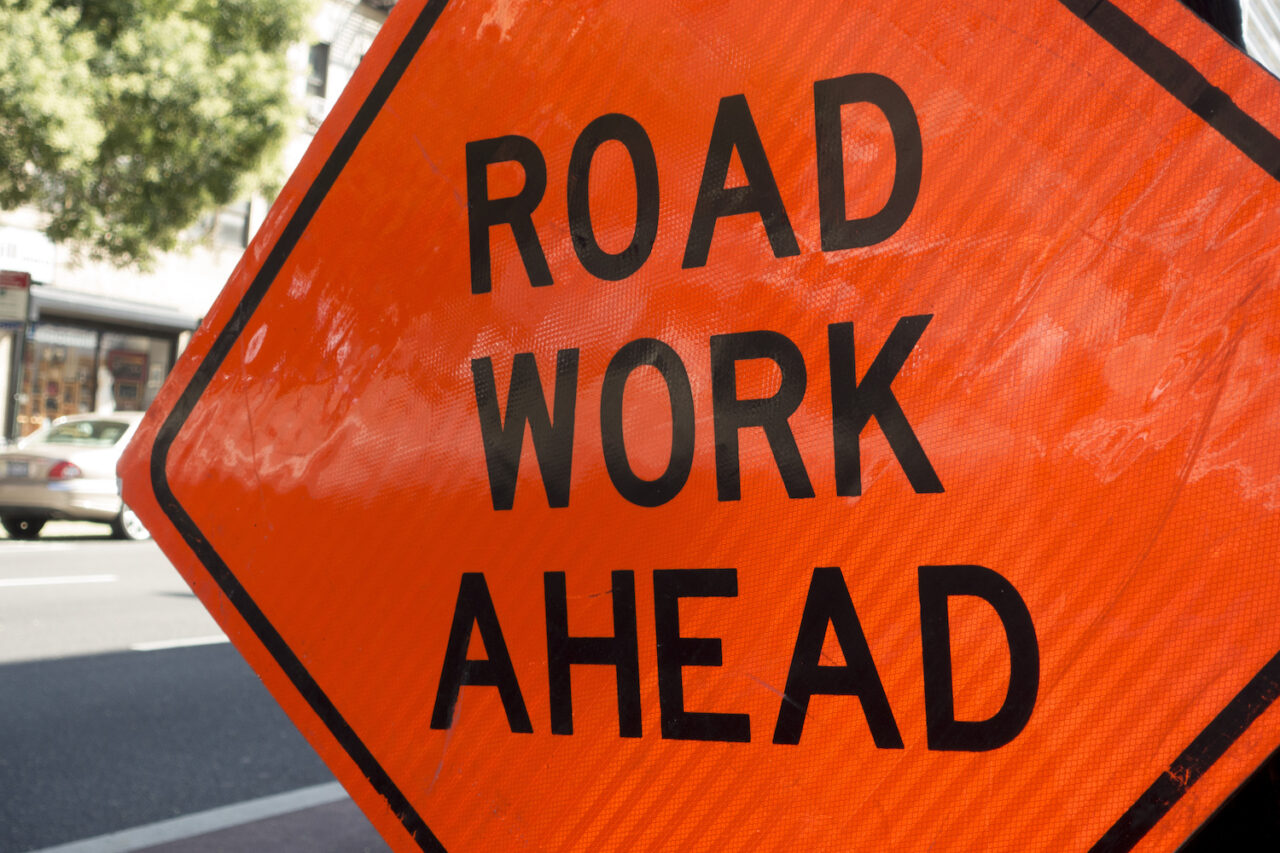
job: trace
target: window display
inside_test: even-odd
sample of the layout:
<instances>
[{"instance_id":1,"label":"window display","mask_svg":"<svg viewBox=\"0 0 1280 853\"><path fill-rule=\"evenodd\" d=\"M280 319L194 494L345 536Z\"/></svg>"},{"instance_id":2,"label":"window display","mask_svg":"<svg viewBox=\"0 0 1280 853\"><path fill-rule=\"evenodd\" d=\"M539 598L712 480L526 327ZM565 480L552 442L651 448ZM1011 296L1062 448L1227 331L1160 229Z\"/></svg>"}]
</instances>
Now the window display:
<instances>
[{"instance_id":1,"label":"window display","mask_svg":"<svg viewBox=\"0 0 1280 853\"><path fill-rule=\"evenodd\" d=\"M169 339L138 334L126 334L51 323L35 323L28 332L18 397L16 418L18 435L26 435L60 416L79 413L143 410L151 403L163 382L173 356L173 342Z\"/></svg>"}]
</instances>

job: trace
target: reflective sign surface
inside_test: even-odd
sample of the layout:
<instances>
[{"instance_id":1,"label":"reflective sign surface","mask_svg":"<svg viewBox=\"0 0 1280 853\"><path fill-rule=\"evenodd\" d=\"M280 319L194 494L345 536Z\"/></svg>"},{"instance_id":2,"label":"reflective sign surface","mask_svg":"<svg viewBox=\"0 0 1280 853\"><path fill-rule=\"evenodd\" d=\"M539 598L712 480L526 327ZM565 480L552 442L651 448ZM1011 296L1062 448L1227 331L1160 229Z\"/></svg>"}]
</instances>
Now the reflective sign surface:
<instances>
[{"instance_id":1,"label":"reflective sign surface","mask_svg":"<svg viewBox=\"0 0 1280 853\"><path fill-rule=\"evenodd\" d=\"M396 849L1174 849L1280 744L1280 371L1280 140L1280 84L1175 3L1139 2L555 3L401 2L185 354L124 460L125 497L287 711Z\"/></svg>"}]
</instances>

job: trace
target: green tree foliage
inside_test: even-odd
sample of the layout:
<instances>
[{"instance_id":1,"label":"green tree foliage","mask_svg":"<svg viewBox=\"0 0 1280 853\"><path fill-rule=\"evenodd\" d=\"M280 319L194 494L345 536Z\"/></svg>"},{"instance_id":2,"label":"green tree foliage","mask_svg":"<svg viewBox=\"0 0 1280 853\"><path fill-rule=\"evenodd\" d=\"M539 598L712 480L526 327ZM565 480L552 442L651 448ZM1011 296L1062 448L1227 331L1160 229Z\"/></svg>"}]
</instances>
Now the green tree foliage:
<instances>
[{"instance_id":1,"label":"green tree foliage","mask_svg":"<svg viewBox=\"0 0 1280 853\"><path fill-rule=\"evenodd\" d=\"M302 38L311 0L0 0L0 208L33 205L48 214L47 235L120 265L146 264L155 252L175 248L181 232L206 211L257 191L268 191L279 178L279 153L296 115L290 98L285 49Z\"/></svg>"}]
</instances>

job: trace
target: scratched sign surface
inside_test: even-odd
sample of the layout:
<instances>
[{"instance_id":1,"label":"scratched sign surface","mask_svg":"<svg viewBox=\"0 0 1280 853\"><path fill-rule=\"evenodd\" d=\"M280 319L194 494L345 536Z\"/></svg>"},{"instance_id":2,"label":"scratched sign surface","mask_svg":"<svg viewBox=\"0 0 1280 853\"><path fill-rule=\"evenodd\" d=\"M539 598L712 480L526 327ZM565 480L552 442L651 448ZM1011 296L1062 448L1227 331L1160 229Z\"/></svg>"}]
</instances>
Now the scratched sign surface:
<instances>
[{"instance_id":1,"label":"scratched sign surface","mask_svg":"<svg viewBox=\"0 0 1280 853\"><path fill-rule=\"evenodd\" d=\"M1280 84L1174 2L680 2L401 2L172 375L122 466L126 497L262 679L396 849L1174 849L1280 744L1276 656L1280 649L1280 141Z\"/></svg>"}]
</instances>

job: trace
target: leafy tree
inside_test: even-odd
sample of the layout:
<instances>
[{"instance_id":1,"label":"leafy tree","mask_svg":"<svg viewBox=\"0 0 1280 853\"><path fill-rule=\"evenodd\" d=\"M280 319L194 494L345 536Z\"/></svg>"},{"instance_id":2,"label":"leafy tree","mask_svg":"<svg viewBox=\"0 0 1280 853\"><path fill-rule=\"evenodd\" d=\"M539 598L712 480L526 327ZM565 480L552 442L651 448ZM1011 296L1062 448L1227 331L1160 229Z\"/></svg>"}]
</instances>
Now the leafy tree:
<instances>
[{"instance_id":1,"label":"leafy tree","mask_svg":"<svg viewBox=\"0 0 1280 853\"><path fill-rule=\"evenodd\" d=\"M0 0L0 208L34 205L48 215L46 234L55 241L72 243L94 257L121 265L146 264L155 252L175 248L180 233L206 211L253 192L269 192L279 177L279 153L296 115L290 98L285 49L302 38L311 0Z\"/></svg>"}]
</instances>

